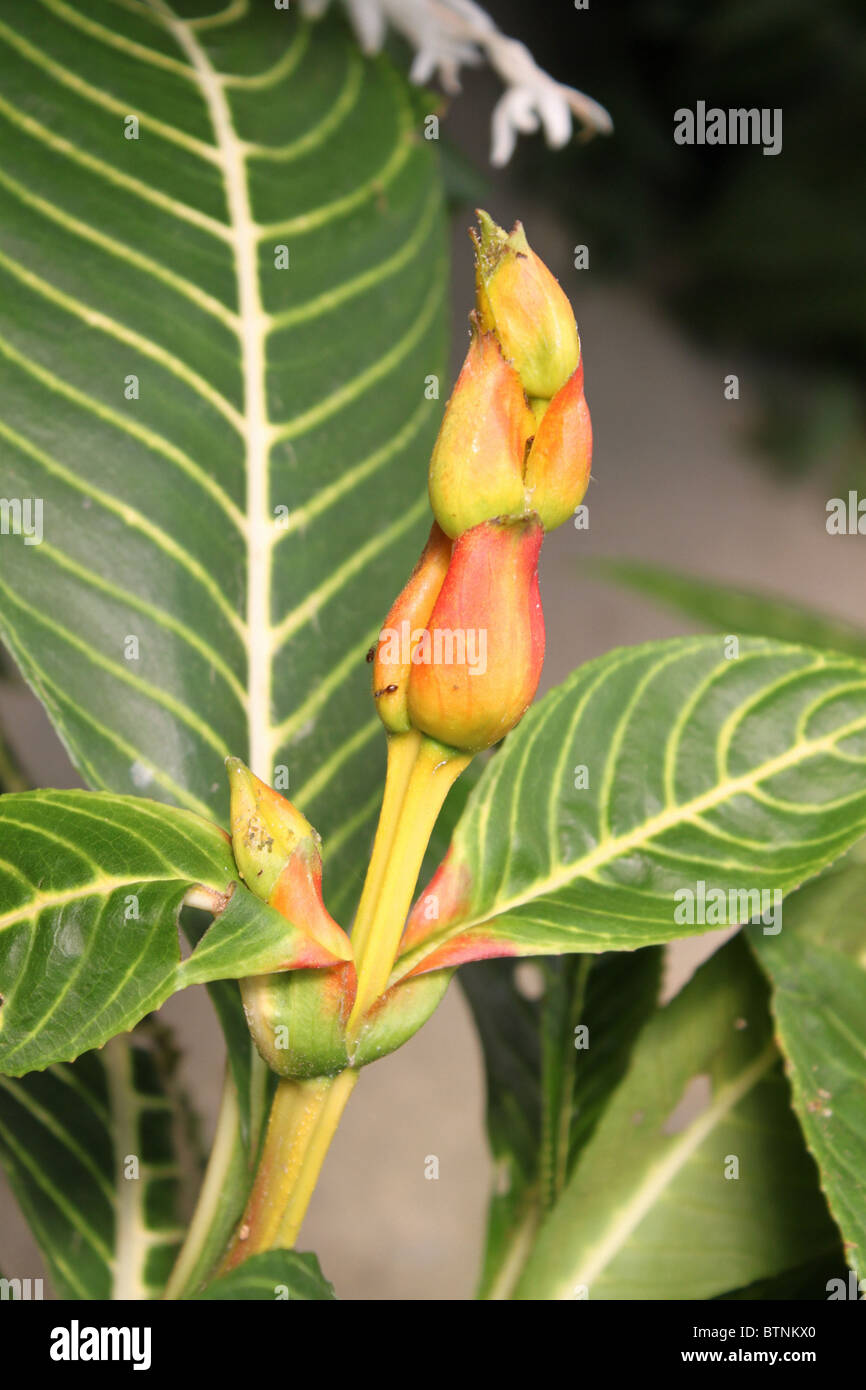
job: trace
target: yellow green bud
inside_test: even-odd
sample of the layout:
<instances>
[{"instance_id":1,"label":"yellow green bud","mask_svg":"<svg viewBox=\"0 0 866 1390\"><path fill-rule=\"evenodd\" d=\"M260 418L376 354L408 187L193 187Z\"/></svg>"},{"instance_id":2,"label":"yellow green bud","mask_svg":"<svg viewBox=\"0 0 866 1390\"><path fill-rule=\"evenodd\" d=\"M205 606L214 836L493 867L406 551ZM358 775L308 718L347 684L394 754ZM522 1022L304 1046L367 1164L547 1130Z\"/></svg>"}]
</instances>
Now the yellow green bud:
<instances>
[{"instance_id":1,"label":"yellow green bud","mask_svg":"<svg viewBox=\"0 0 866 1390\"><path fill-rule=\"evenodd\" d=\"M505 358L515 367L527 396L550 399L577 369L580 352L577 328L569 300L551 272L529 246L522 224L518 221L509 235L483 211L477 212L481 231L472 234L476 247L477 314L482 330L495 332Z\"/></svg>"}]
</instances>

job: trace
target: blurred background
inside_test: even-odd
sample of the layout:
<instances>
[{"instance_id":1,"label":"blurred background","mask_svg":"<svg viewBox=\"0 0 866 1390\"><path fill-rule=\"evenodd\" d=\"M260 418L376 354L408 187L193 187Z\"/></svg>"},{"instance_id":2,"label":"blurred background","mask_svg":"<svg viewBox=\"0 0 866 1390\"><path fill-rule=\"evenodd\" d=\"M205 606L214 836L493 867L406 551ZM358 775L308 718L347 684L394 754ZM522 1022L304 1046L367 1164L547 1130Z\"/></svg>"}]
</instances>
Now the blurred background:
<instances>
[{"instance_id":1,"label":"blurred background","mask_svg":"<svg viewBox=\"0 0 866 1390\"><path fill-rule=\"evenodd\" d=\"M614 647L695 630L697 626L600 577L600 558L646 562L728 585L769 592L866 626L866 536L828 536L826 501L854 489L866 496L866 180L860 140L866 128L866 23L858 0L714 0L628 0L576 10L570 0L539 5L493 0L486 7L504 31L525 41L546 71L606 104L616 124L613 136L549 152L540 137L523 137L510 167L498 172L488 165L490 115L501 85L487 70L464 71L464 91L442 107L441 144L453 210L453 378L465 351L473 278L467 228L478 203L502 223L523 220L532 245L560 278L577 310L595 438L588 531L562 527L545 545L541 574L549 645L542 690L562 680L574 666ZM490 1173L484 1136L482 1061L464 1000L456 983L430 1024L397 1055L367 1069L335 1142L299 1245L314 1250L343 1299L471 1298L478 1270ZM752 146L682 147L673 142L674 111L702 100L709 106L783 108L783 147L775 158ZM203 990L191 990L161 1010L187 1049L184 1076L209 1126L215 1117L222 1077L222 1043ZM15 683L0 687L0 716L33 781L44 786L81 785L35 699ZM5 1187L0 1190L0 1230L6 1266L37 1276L42 1268ZM669 970L669 993L717 943L710 936L678 948ZM725 377L739 377L739 400L725 399ZM588 247L589 268L574 268L574 247ZM430 1155L439 1157L439 1179L424 1178Z\"/></svg>"}]
</instances>

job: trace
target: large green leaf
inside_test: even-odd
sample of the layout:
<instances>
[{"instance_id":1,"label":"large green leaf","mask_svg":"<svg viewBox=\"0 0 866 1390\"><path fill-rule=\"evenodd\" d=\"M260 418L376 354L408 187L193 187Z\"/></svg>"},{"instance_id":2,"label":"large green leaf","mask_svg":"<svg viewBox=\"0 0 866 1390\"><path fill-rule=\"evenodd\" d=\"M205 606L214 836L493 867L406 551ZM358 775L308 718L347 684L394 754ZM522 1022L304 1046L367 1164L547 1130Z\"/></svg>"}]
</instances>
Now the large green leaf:
<instances>
[{"instance_id":1,"label":"large green leaf","mask_svg":"<svg viewBox=\"0 0 866 1390\"><path fill-rule=\"evenodd\" d=\"M171 1078L172 1063L163 1038L148 1030L140 1038L111 1040L102 1051L18 1080L0 1077L0 1158L41 1249L58 1297L73 1299L144 1299L159 1296L171 1269L183 1234L185 1167L189 1172L190 1150L184 1111Z\"/></svg>"},{"instance_id":2,"label":"large green leaf","mask_svg":"<svg viewBox=\"0 0 866 1390\"><path fill-rule=\"evenodd\" d=\"M727 586L653 566L633 562L605 561L592 567L600 573L705 625L732 635L756 635L839 651L866 659L866 633L855 625L777 596Z\"/></svg>"},{"instance_id":3,"label":"large green leaf","mask_svg":"<svg viewBox=\"0 0 866 1390\"><path fill-rule=\"evenodd\" d=\"M292 966L307 949L307 938L240 883L226 835L192 813L139 798L71 791L11 794L0 799L0 1071L13 1075L71 1059L128 1029L177 990L192 984L244 976ZM182 960L177 921L182 904L191 894L197 903L210 900L217 917L188 958Z\"/></svg>"},{"instance_id":4,"label":"large green leaf","mask_svg":"<svg viewBox=\"0 0 866 1390\"><path fill-rule=\"evenodd\" d=\"M273 1250L250 1258L229 1273L215 1280L194 1298L206 1300L330 1301L335 1299L333 1286L324 1278L315 1255L287 1250Z\"/></svg>"},{"instance_id":5,"label":"large green leaf","mask_svg":"<svg viewBox=\"0 0 866 1390\"><path fill-rule=\"evenodd\" d=\"M210 18L198 0L72 3L68 0L0 1L1 68L0 382L4 496L44 500L44 540L36 546L14 536L3 542L0 629L91 787L153 796L223 820L228 809L221 759L238 753L270 782L276 766L288 768L289 790L326 837L329 899L338 913L351 906L368 846L385 750L371 702L364 651L417 554L427 513L424 462L440 407L424 384L443 365L445 258L439 175L416 95L386 58L365 60L338 13L313 27L274 5L237 2ZM124 394L137 376L138 399Z\"/></svg>"},{"instance_id":6,"label":"large green leaf","mask_svg":"<svg viewBox=\"0 0 866 1390\"><path fill-rule=\"evenodd\" d=\"M486 954L536 954L630 948L669 940L753 916L757 894L770 915L775 891L786 893L844 851L866 827L866 783L862 774L866 735L866 665L849 658L756 639L741 640L739 658L726 660L722 638L696 637L616 651L581 668L533 709L485 770L458 825L443 875L419 902L399 969L427 969ZM706 895L723 892L724 902L706 906Z\"/></svg>"},{"instance_id":7,"label":"large green leaf","mask_svg":"<svg viewBox=\"0 0 866 1390\"><path fill-rule=\"evenodd\" d=\"M631 1065L583 1151L565 1191L543 1225L517 1288L516 1297L544 1299L692 1300L709 1298L799 1267L837 1248L838 1237L820 1194L815 1166L803 1145L772 1034L765 983L739 936L714 956L671 1003L656 1012L637 1038Z\"/></svg>"},{"instance_id":8,"label":"large green leaf","mask_svg":"<svg viewBox=\"0 0 866 1390\"><path fill-rule=\"evenodd\" d=\"M866 1278L866 868L861 857L849 860L800 891L786 903L784 931L773 941L748 933L773 986L772 1004L780 1047L784 1053L796 1109L809 1147L818 1165L827 1201L844 1237L848 1262Z\"/></svg>"},{"instance_id":9,"label":"large green leaf","mask_svg":"<svg viewBox=\"0 0 866 1390\"><path fill-rule=\"evenodd\" d=\"M464 967L459 977L471 1005L483 1046L487 1087L487 1127L495 1166L494 1189L490 1201L486 1248L479 1297L506 1298L516 1282L540 1222L560 1194L578 1154L591 1135L610 1096L627 1067L635 1036L655 1005L660 986L661 952L655 947L640 952L541 960L527 968L538 970L535 993L529 998L513 961L490 961Z\"/></svg>"}]
</instances>

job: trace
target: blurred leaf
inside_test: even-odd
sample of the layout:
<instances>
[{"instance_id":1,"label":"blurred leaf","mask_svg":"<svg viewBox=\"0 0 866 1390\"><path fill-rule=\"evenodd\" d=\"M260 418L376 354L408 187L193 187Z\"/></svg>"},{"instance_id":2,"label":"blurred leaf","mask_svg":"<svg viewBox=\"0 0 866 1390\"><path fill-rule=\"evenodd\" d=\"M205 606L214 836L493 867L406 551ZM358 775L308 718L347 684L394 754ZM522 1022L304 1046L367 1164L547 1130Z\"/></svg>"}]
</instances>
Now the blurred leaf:
<instances>
[{"instance_id":1,"label":"blurred leaf","mask_svg":"<svg viewBox=\"0 0 866 1390\"><path fill-rule=\"evenodd\" d=\"M698 622L728 634L761 636L844 653L866 659L866 631L844 620L831 617L787 599L740 589L640 563L606 560L591 566L602 575L663 604Z\"/></svg>"},{"instance_id":2,"label":"blurred leaf","mask_svg":"<svg viewBox=\"0 0 866 1390\"><path fill-rule=\"evenodd\" d=\"M855 858L796 893L785 905L784 930L772 939L750 930L749 938L773 985L772 1004L778 1035L792 1085L793 1101L810 1149L817 1162L828 1203L842 1233L849 1263L866 1278L866 864Z\"/></svg>"},{"instance_id":3,"label":"blurred leaf","mask_svg":"<svg viewBox=\"0 0 866 1390\"><path fill-rule=\"evenodd\" d=\"M542 1226L514 1295L521 1299L697 1300L709 1298L781 1273L836 1249L838 1238L819 1191L816 1172L792 1112L767 1006L767 987L739 936L722 948L669 1004L655 1013L636 1040L628 1073L610 1100L561 1197Z\"/></svg>"},{"instance_id":4,"label":"blurred leaf","mask_svg":"<svg viewBox=\"0 0 866 1390\"><path fill-rule=\"evenodd\" d=\"M558 1197L579 1151L590 1137L610 1095L626 1070L635 1036L655 1005L660 983L661 952L652 948L640 952L534 961L543 995L534 1000L521 990L515 961L490 961L464 967L458 976L471 1005L484 1051L487 1086L487 1128L495 1166L494 1190L490 1200L487 1241L479 1298L507 1298L518 1276L541 1218ZM588 1029L579 1048L575 1028Z\"/></svg>"},{"instance_id":5,"label":"blurred leaf","mask_svg":"<svg viewBox=\"0 0 866 1390\"><path fill-rule=\"evenodd\" d=\"M836 1250L772 1278L759 1281L716 1297L720 1301L827 1301L829 1281L844 1277L845 1262L844 1253L840 1242Z\"/></svg>"}]
</instances>

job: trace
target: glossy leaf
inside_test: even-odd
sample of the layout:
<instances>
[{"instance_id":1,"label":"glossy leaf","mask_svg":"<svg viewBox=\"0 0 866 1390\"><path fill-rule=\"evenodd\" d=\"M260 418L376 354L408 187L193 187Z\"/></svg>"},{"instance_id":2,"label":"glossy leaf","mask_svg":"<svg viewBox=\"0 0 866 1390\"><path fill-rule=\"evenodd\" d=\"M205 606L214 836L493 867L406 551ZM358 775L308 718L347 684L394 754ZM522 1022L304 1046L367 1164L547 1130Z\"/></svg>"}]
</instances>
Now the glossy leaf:
<instances>
[{"instance_id":1,"label":"glossy leaf","mask_svg":"<svg viewBox=\"0 0 866 1390\"><path fill-rule=\"evenodd\" d=\"M581 668L537 705L486 768L457 827L445 868L416 906L399 969L428 969L486 955L627 949L671 940L729 923L750 920L757 904L772 918L775 892L786 893L841 854L866 828L866 789L861 760L866 743L866 663L757 639L742 639L736 659L727 659L721 637L670 640L614 652Z\"/></svg>"},{"instance_id":2,"label":"glossy leaf","mask_svg":"<svg viewBox=\"0 0 866 1390\"><path fill-rule=\"evenodd\" d=\"M309 963L310 940L239 883L228 840L218 828L188 812L136 798L72 791L24 793L0 797L0 1071L14 1076L59 1061L67 1061L129 1028L173 993L190 985ZM182 961L176 918L189 894L211 900L218 916L188 958Z\"/></svg>"},{"instance_id":3,"label":"glossy leaf","mask_svg":"<svg viewBox=\"0 0 866 1390\"><path fill-rule=\"evenodd\" d=\"M819 1167L824 1193L844 1238L848 1262L866 1279L866 865L861 857L852 859L794 895L785 906L784 930L772 941L750 931L749 937L773 985L772 1004L780 1046L785 1056L794 1105L809 1147Z\"/></svg>"},{"instance_id":4,"label":"glossy leaf","mask_svg":"<svg viewBox=\"0 0 866 1390\"><path fill-rule=\"evenodd\" d=\"M316 1255L288 1250L273 1250L266 1253L253 1256L229 1273L215 1280L194 1298L201 1300L261 1300L282 1301L287 1300L326 1301L335 1299L333 1286L323 1277Z\"/></svg>"},{"instance_id":5,"label":"glossy leaf","mask_svg":"<svg viewBox=\"0 0 866 1390\"><path fill-rule=\"evenodd\" d=\"M0 61L3 65L0 260L0 381L4 495L43 503L41 544L9 537L0 578L0 630L91 787L170 801L225 822L228 805L222 758L239 754L270 782L285 767L290 793L325 837L328 897L338 915L351 907L368 849L385 748L370 698L364 652L414 560L426 525L425 463L441 408L424 385L443 371L445 264L441 193L434 145L422 138L423 113L408 80L384 58L366 60L338 11L314 26L291 11L247 0L213 9L190 0L80 6L66 0L0 1Z\"/></svg>"},{"instance_id":6,"label":"glossy leaf","mask_svg":"<svg viewBox=\"0 0 866 1390\"><path fill-rule=\"evenodd\" d=\"M171 1075L171 1058L160 1032L155 1038L114 1039L101 1050L21 1079L0 1078L0 1158L45 1259L57 1296L66 1299L146 1299L160 1296L183 1237L185 1177L191 1155L187 1121Z\"/></svg>"},{"instance_id":7,"label":"glossy leaf","mask_svg":"<svg viewBox=\"0 0 866 1390\"><path fill-rule=\"evenodd\" d=\"M837 1250L838 1238L819 1191L816 1169L803 1144L772 1035L765 981L751 963L747 945L738 936L705 964L678 996L651 1018L637 1038L631 1064L579 1159L567 1186L540 1231L514 1296L521 1299L700 1300L782 1273Z\"/></svg>"}]
</instances>

